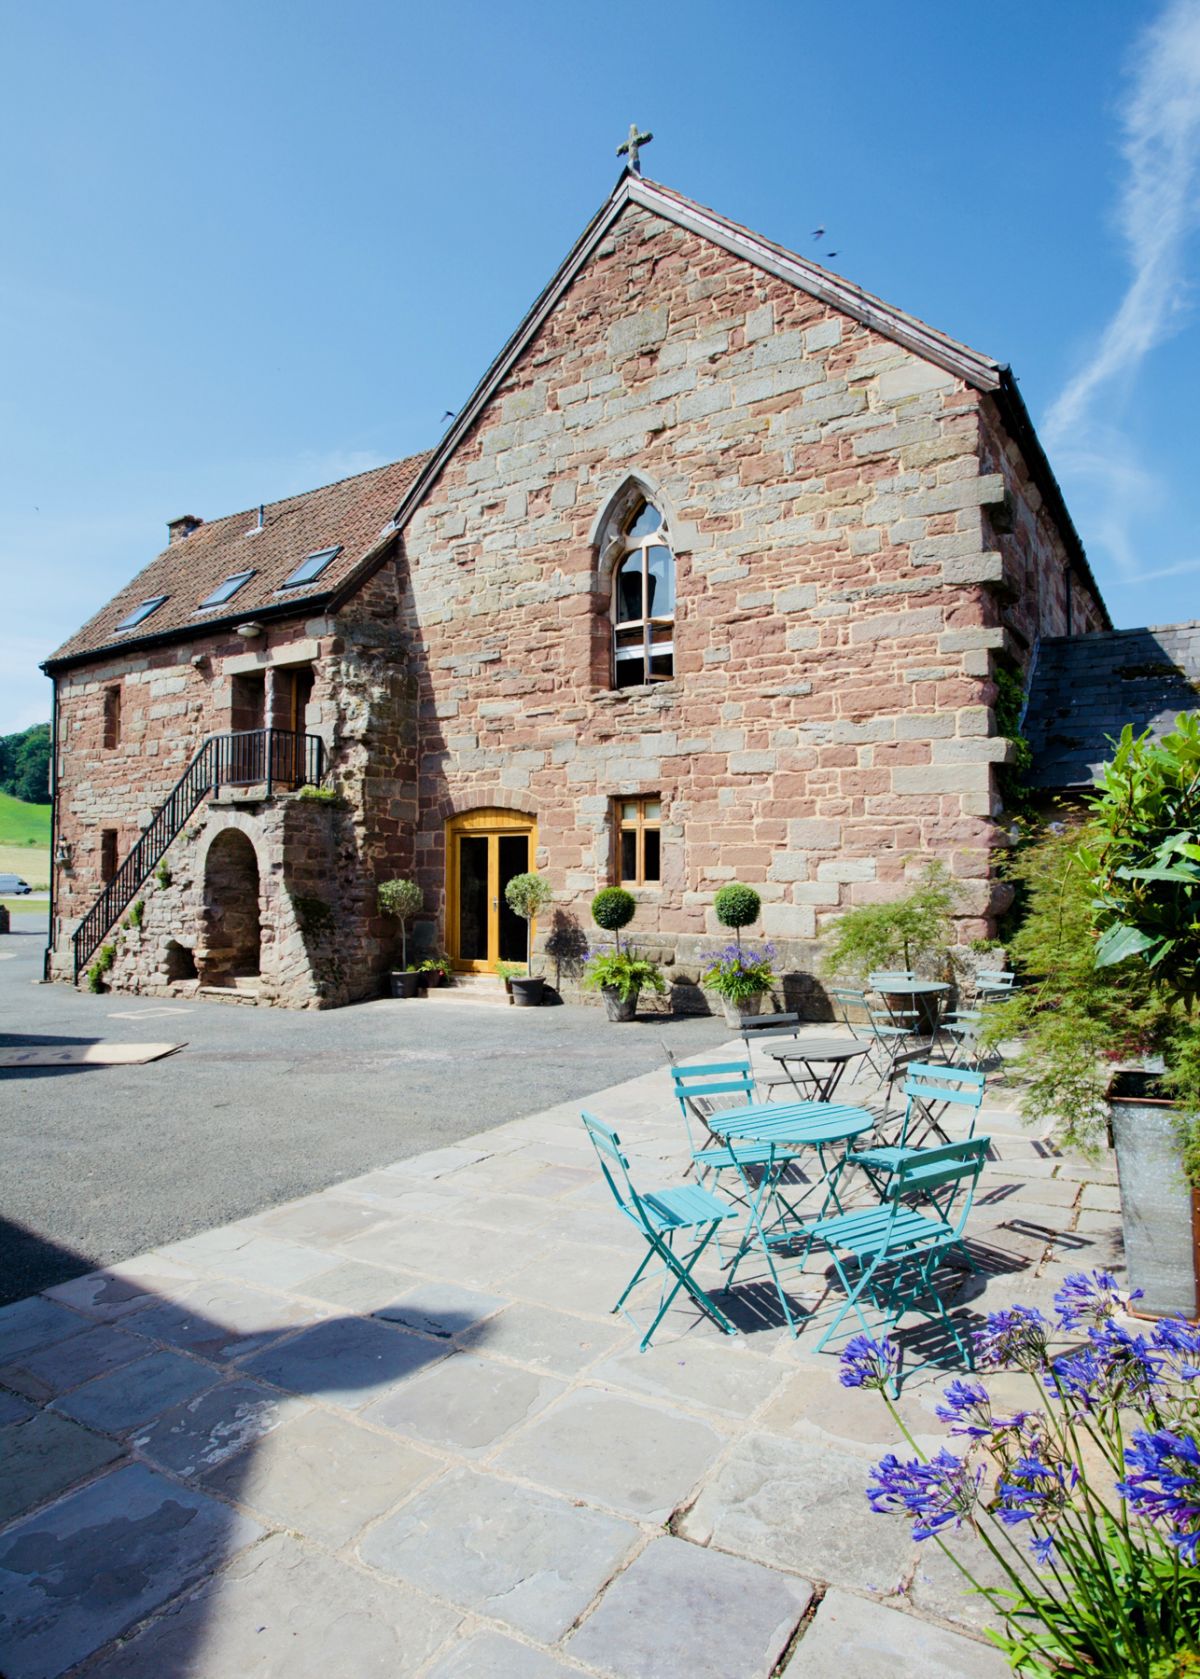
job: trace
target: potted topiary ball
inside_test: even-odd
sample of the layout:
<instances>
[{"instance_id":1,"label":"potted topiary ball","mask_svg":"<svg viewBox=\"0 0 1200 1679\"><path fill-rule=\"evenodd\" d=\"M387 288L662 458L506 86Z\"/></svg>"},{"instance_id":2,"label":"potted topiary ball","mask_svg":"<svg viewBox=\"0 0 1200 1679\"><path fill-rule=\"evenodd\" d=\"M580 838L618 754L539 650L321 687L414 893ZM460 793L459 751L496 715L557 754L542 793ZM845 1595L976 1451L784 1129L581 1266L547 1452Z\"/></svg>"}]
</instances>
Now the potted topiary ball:
<instances>
[{"instance_id":1,"label":"potted topiary ball","mask_svg":"<svg viewBox=\"0 0 1200 1679\"><path fill-rule=\"evenodd\" d=\"M391 995L398 998L411 998L416 996L421 978L418 967L409 965L407 957L407 929L409 923L423 908L423 892L416 882L405 879L393 879L381 883L378 888L378 904L382 912L391 916L399 922L401 938L401 967L389 972Z\"/></svg>"},{"instance_id":2,"label":"potted topiary ball","mask_svg":"<svg viewBox=\"0 0 1200 1679\"><path fill-rule=\"evenodd\" d=\"M508 983L514 1005L518 1007L538 1006L543 1000L544 976L532 973L532 925L537 914L550 900L552 895L550 887L544 877L534 872L524 872L511 877L505 888L505 898L510 909L527 922L527 947L526 974L522 976L513 975Z\"/></svg>"},{"instance_id":3,"label":"potted topiary ball","mask_svg":"<svg viewBox=\"0 0 1200 1679\"><path fill-rule=\"evenodd\" d=\"M740 883L730 883L718 890L714 899L714 913L718 922L735 933L735 943L706 956L701 984L721 997L724 1013L729 1024L738 1027L745 1016L758 1014L775 980L772 964L773 952L769 945L758 951L742 945L741 928L754 924L761 912L761 899L757 890Z\"/></svg>"},{"instance_id":4,"label":"potted topiary ball","mask_svg":"<svg viewBox=\"0 0 1200 1679\"><path fill-rule=\"evenodd\" d=\"M598 926L614 935L615 953L595 953L590 960L583 979L585 989L600 989L610 1021L627 1022L635 1018L639 994L643 984L655 984L650 975L654 965L634 956L628 949L622 950L620 932L633 918L637 906L633 895L623 888L613 886L602 890L594 897L591 907L593 919Z\"/></svg>"}]
</instances>

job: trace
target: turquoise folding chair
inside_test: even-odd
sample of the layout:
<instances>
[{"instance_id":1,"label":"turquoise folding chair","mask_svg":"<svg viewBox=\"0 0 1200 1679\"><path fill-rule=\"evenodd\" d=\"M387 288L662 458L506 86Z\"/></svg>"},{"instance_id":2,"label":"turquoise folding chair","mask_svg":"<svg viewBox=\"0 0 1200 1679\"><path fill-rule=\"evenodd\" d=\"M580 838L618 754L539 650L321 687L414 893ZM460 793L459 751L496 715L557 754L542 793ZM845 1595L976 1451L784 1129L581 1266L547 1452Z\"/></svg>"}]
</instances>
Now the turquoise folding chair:
<instances>
[{"instance_id":1,"label":"turquoise folding chair","mask_svg":"<svg viewBox=\"0 0 1200 1679\"><path fill-rule=\"evenodd\" d=\"M884 1186L882 1205L848 1211L820 1221L811 1229L810 1247L826 1247L846 1297L818 1342L818 1350L824 1348L851 1312L866 1334L875 1338L893 1328L903 1314L912 1310L943 1326L968 1369L974 1368L972 1348L948 1314L936 1284L936 1270L953 1251L964 1251L962 1238L991 1139L977 1137L918 1152L901 1161ZM867 1306L874 1310L876 1321L868 1317Z\"/></svg>"},{"instance_id":2,"label":"turquoise folding chair","mask_svg":"<svg viewBox=\"0 0 1200 1679\"><path fill-rule=\"evenodd\" d=\"M708 1179L739 1203L745 1205L743 1168L752 1167L767 1170L795 1158L799 1152L767 1143L729 1143L715 1133L709 1121L717 1107L752 1105L756 1099L754 1075L749 1062L722 1062L699 1065L671 1065L672 1084L683 1115L692 1157L702 1183ZM737 1175L737 1187L727 1187L721 1180L722 1173ZM693 1121L702 1135L698 1146Z\"/></svg>"},{"instance_id":3,"label":"turquoise folding chair","mask_svg":"<svg viewBox=\"0 0 1200 1679\"><path fill-rule=\"evenodd\" d=\"M916 1053L911 1031L905 1026L895 1024L887 1012L873 1008L864 990L836 986L828 993L837 1004L843 1022L857 1040L868 1044L867 1057L879 1080L881 1089L886 1091L885 1104L890 1106L891 1090L899 1066L905 1057ZM859 1009L866 1017L865 1021L852 1019L850 1009Z\"/></svg>"},{"instance_id":4,"label":"turquoise folding chair","mask_svg":"<svg viewBox=\"0 0 1200 1679\"><path fill-rule=\"evenodd\" d=\"M696 1184L640 1192L635 1188L616 1131L585 1111L581 1117L597 1153L601 1169L620 1211L639 1231L647 1242L647 1252L613 1308L638 1327L623 1305L656 1257L662 1266L650 1275L662 1278L657 1315L641 1338L639 1351L646 1351L652 1336L681 1289L726 1334L737 1334L735 1328L692 1275L698 1260L724 1221L739 1217L737 1210ZM691 1237L691 1246L682 1252L675 1248L676 1237Z\"/></svg>"},{"instance_id":5,"label":"turquoise folding chair","mask_svg":"<svg viewBox=\"0 0 1200 1679\"><path fill-rule=\"evenodd\" d=\"M879 1189L882 1179L896 1172L902 1163L915 1154L922 1153L921 1143L932 1136L944 1144L953 1141L942 1124L952 1109L960 1109L967 1122L966 1139L972 1138L983 1098L986 1080L984 1073L962 1067L914 1063L909 1067L902 1091L907 1101L895 1143L874 1146L849 1152L845 1163L863 1168Z\"/></svg>"},{"instance_id":6,"label":"turquoise folding chair","mask_svg":"<svg viewBox=\"0 0 1200 1679\"><path fill-rule=\"evenodd\" d=\"M1017 987L1016 977L1013 972L1005 970L980 970L976 975L976 1001L981 1002L1001 1000L1010 995Z\"/></svg>"}]
</instances>

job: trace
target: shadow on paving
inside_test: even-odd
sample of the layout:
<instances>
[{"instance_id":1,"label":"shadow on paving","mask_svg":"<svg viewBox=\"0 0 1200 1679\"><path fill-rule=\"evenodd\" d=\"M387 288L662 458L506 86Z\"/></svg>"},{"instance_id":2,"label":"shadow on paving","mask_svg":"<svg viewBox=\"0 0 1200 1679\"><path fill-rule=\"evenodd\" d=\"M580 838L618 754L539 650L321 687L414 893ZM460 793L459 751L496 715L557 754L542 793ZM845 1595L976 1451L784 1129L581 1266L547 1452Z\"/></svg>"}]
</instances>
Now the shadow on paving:
<instances>
[{"instance_id":1,"label":"shadow on paving","mask_svg":"<svg viewBox=\"0 0 1200 1679\"><path fill-rule=\"evenodd\" d=\"M203 1679L210 1618L222 1614L222 1582L202 1583L271 1531L233 1507L253 1473L257 1444L270 1432L310 1411L307 1400L326 1400L349 1415L314 1414L332 1430L353 1427L353 1413L455 1350L451 1337L470 1328L474 1345L487 1339L488 1325L459 1308L436 1309L437 1284L428 1285L419 1315L425 1334L386 1319L404 1308L383 1306L370 1316L316 1316L244 1332L187 1309L186 1299L166 1299L130 1278L104 1277L75 1295L80 1311L37 1295L0 1311L0 1457L7 1466L0 1501L0 1671L6 1679L54 1679L155 1616L136 1636L87 1670L94 1679ZM257 1551L254 1621L298 1631L305 1615L316 1616L322 1632L333 1618L328 1606L347 1572L276 1531ZM46 1274L91 1272L83 1258L43 1241ZM338 1615L379 1606L393 1587L362 1585L363 1605L338 1596ZM410 1636L398 1599L390 1621L396 1640ZM248 1643L243 1673L258 1670L254 1650ZM429 1653L450 1631L434 1625ZM385 1453L388 1443L368 1434L374 1452Z\"/></svg>"}]
</instances>

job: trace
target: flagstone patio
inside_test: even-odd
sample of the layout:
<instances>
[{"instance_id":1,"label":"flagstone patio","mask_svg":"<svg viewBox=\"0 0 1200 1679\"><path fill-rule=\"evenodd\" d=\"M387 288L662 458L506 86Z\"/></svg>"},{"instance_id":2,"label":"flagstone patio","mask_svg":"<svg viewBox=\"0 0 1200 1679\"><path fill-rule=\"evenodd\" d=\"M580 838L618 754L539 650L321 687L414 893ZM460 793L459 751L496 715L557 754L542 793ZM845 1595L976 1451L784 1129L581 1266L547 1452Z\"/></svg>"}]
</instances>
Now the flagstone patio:
<instances>
[{"instance_id":1,"label":"flagstone patio","mask_svg":"<svg viewBox=\"0 0 1200 1679\"><path fill-rule=\"evenodd\" d=\"M816 1353L812 1328L792 1341L762 1276L747 1270L730 1299L742 1333L728 1339L690 1310L674 1310L645 1355L631 1326L609 1311L638 1258L637 1243L611 1203L572 1102L53 1288L0 1312L0 1433L7 1470L0 1515L0 1667L7 1678L242 1679L244 1675L539 1679L582 1673L614 1679L802 1679L805 1675L1000 1678L1008 1664L982 1640L982 1611L941 1556L913 1545L904 1524L870 1514L863 1492L871 1461L897 1441L879 1396L840 1388L835 1356ZM1120 1263L1120 1234L1112 1168L1060 1156L991 1102L981 1126L995 1141L970 1228L979 1275L963 1273L957 1306L967 1316L1018 1299L1045 1305L1069 1270ZM618 1128L643 1182L674 1181L685 1170L684 1136L665 1069L596 1093L585 1106ZM900 1410L922 1444L941 1439L935 1370L906 1383ZM804 1310L819 1304L824 1280L813 1266L794 1292ZM720 1286L715 1258L702 1280Z\"/></svg>"}]
</instances>

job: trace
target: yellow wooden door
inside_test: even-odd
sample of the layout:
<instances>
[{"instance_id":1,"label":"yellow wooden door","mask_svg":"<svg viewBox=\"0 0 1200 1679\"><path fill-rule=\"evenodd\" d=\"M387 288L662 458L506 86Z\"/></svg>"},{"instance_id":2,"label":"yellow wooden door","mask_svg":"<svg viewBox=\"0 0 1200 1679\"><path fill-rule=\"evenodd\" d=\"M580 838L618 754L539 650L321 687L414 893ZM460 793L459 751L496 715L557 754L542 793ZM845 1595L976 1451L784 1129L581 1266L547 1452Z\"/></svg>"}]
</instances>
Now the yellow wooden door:
<instances>
[{"instance_id":1,"label":"yellow wooden door","mask_svg":"<svg viewBox=\"0 0 1200 1679\"><path fill-rule=\"evenodd\" d=\"M463 972L494 972L498 962L525 963L527 925L509 909L503 891L513 875L532 869L536 846L536 825L530 817L504 810L484 808L451 819L447 826L447 941L453 967Z\"/></svg>"}]
</instances>

